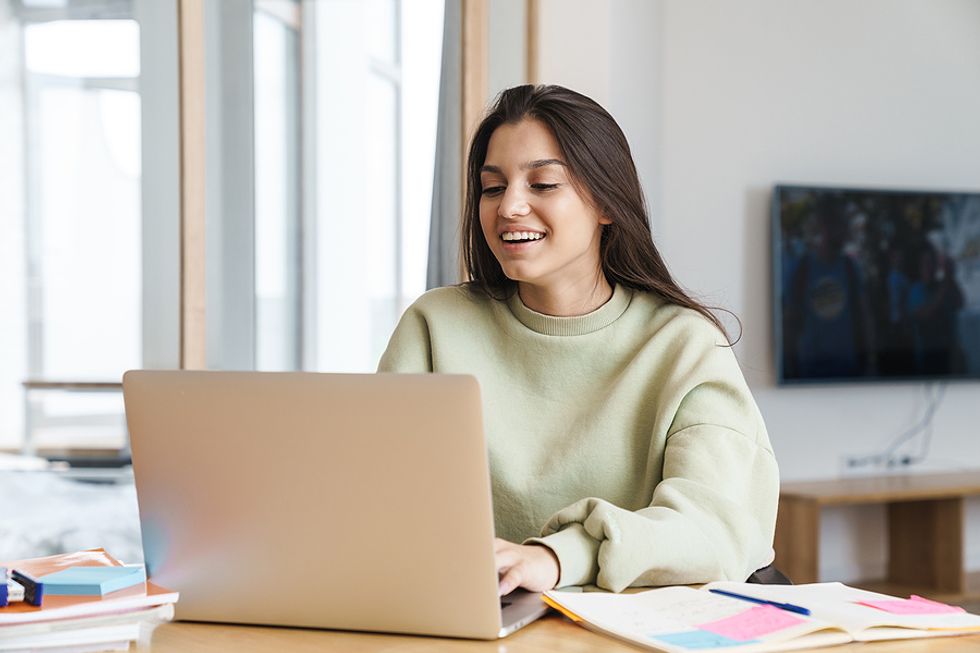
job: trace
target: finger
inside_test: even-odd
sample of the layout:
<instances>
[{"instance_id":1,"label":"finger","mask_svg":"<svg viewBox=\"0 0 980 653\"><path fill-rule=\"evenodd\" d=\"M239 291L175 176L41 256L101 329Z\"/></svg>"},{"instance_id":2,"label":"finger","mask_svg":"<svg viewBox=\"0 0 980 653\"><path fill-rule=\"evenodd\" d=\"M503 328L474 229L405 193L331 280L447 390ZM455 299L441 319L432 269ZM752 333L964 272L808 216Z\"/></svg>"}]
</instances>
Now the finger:
<instances>
[{"instance_id":1,"label":"finger","mask_svg":"<svg viewBox=\"0 0 980 653\"><path fill-rule=\"evenodd\" d=\"M523 579L523 574L521 566L514 566L509 569L498 582L498 596L505 596L520 586Z\"/></svg>"}]
</instances>

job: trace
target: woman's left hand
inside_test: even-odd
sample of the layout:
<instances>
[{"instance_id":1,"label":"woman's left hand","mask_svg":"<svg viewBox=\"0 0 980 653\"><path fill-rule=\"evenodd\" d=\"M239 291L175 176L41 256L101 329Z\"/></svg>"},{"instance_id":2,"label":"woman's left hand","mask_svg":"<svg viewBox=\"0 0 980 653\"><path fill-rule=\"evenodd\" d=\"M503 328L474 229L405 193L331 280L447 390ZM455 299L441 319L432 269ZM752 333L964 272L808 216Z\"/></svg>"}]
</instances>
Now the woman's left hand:
<instances>
[{"instance_id":1,"label":"woman's left hand","mask_svg":"<svg viewBox=\"0 0 980 653\"><path fill-rule=\"evenodd\" d=\"M560 568L558 559L551 549L543 545L521 545L495 538L495 560L499 580L498 591L500 596L506 595L518 587L522 587L530 591L544 591L552 589L556 586L560 577Z\"/></svg>"}]
</instances>

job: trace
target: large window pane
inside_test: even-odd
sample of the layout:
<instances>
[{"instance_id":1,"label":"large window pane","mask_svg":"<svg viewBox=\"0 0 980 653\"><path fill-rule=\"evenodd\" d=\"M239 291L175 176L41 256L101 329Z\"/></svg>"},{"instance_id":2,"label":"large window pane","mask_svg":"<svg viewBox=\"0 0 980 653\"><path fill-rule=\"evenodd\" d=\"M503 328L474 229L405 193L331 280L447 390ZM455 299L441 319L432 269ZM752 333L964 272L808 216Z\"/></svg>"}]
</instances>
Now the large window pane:
<instances>
[{"instance_id":1,"label":"large window pane","mask_svg":"<svg viewBox=\"0 0 980 653\"><path fill-rule=\"evenodd\" d=\"M367 281L364 287L370 306L370 350L376 351L383 346L390 332L389 326L396 318L400 268L398 258L400 218L397 199L399 191L398 128L398 89L391 81L371 74L367 79L366 116L370 128L364 132L366 146L364 212L357 231L364 253L362 274Z\"/></svg>"},{"instance_id":2,"label":"large window pane","mask_svg":"<svg viewBox=\"0 0 980 653\"><path fill-rule=\"evenodd\" d=\"M443 0L426 0L411 3L411 10L401 13L401 132L401 219L402 225L401 260L402 264L399 313L425 291L429 232L431 213L442 48Z\"/></svg>"},{"instance_id":3,"label":"large window pane","mask_svg":"<svg viewBox=\"0 0 980 653\"><path fill-rule=\"evenodd\" d=\"M139 46L139 29L135 20L57 20L25 25L24 57L26 69L31 73L84 78L98 77L107 78L136 78L140 71Z\"/></svg>"},{"instance_id":4,"label":"large window pane","mask_svg":"<svg viewBox=\"0 0 980 653\"><path fill-rule=\"evenodd\" d=\"M120 378L125 369L137 367L174 368L180 363L180 195L177 1L165 0L0 0L0 255L0 559L15 559L104 546L121 559L136 563L142 559L136 497L128 462ZM5 454L34 449L47 458L69 457L73 466ZM91 469L108 465L119 469Z\"/></svg>"},{"instance_id":5,"label":"large window pane","mask_svg":"<svg viewBox=\"0 0 980 653\"><path fill-rule=\"evenodd\" d=\"M378 62L395 64L399 57L398 38L399 28L399 0L366 0L365 7L367 14L365 36L368 43L368 51L370 56Z\"/></svg>"},{"instance_id":6,"label":"large window pane","mask_svg":"<svg viewBox=\"0 0 980 653\"><path fill-rule=\"evenodd\" d=\"M20 289L4 292L0 350L20 350L0 372L0 415L17 415L0 420L0 447L36 449L55 455L81 449L123 449L126 443L121 395L117 385L124 370L142 365L141 309L142 301L141 244L141 111L138 83L140 68L139 27L135 20L118 16L128 8L117 1L110 12L91 3L83 11L65 7L63 20L52 7L36 13L31 6L2 4L0 19L5 35L0 93L12 124L20 128L3 139L0 163L18 181L3 227L21 265L4 267L5 286Z\"/></svg>"},{"instance_id":7,"label":"large window pane","mask_svg":"<svg viewBox=\"0 0 980 653\"><path fill-rule=\"evenodd\" d=\"M24 128L24 87L19 81L23 73L22 43L23 27L13 14L9 2L0 0L0 195L3 199L3 207L0 212L0 277L3 281L0 285L0 449L18 449L21 445L24 427L23 390L21 384L27 373L26 274L25 214L26 210L24 161L26 142Z\"/></svg>"},{"instance_id":8,"label":"large window pane","mask_svg":"<svg viewBox=\"0 0 980 653\"><path fill-rule=\"evenodd\" d=\"M32 254L29 263L36 276L30 280L40 300L36 323L36 358L32 362L32 374L51 379L119 379L123 371L140 366L140 345L139 98L135 92L42 85L37 95L36 195L32 193Z\"/></svg>"},{"instance_id":9,"label":"large window pane","mask_svg":"<svg viewBox=\"0 0 980 653\"><path fill-rule=\"evenodd\" d=\"M208 170L207 179L208 267L208 366L226 369L373 371L402 309L424 291L426 270L440 70L443 0L369 0L361 3L348 0L229 0L205 6Z\"/></svg>"},{"instance_id":10,"label":"large window pane","mask_svg":"<svg viewBox=\"0 0 980 653\"><path fill-rule=\"evenodd\" d=\"M254 18L255 233L255 276L256 368L262 370L291 370L300 367L300 327L299 278L300 262L299 223L299 42L297 26L298 4L287 0L257 3Z\"/></svg>"},{"instance_id":11,"label":"large window pane","mask_svg":"<svg viewBox=\"0 0 980 653\"><path fill-rule=\"evenodd\" d=\"M372 371L403 308L424 291L434 158L443 15L442 0L420 0L409 3L374 0L365 3L319 2L313 37L317 47L315 75L303 80L316 95L316 138L309 141L315 144L316 170L310 181L315 188L316 270L310 281L315 287L314 328L308 339L316 354L310 366L323 371Z\"/></svg>"}]
</instances>

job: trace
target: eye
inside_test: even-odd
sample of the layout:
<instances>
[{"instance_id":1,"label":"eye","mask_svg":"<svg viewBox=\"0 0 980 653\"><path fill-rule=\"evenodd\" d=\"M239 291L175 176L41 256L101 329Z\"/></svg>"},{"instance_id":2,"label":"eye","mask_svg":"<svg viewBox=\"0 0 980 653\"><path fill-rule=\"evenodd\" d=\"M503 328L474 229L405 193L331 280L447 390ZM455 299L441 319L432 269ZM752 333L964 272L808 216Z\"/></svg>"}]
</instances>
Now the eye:
<instances>
[{"instance_id":1,"label":"eye","mask_svg":"<svg viewBox=\"0 0 980 653\"><path fill-rule=\"evenodd\" d=\"M506 189L502 186L491 186L487 187L483 187L480 194L487 196L495 196L501 194Z\"/></svg>"},{"instance_id":2,"label":"eye","mask_svg":"<svg viewBox=\"0 0 980 653\"><path fill-rule=\"evenodd\" d=\"M546 191L555 189L560 185L556 183L534 183L536 184L531 184L531 188L535 190L542 191Z\"/></svg>"}]
</instances>

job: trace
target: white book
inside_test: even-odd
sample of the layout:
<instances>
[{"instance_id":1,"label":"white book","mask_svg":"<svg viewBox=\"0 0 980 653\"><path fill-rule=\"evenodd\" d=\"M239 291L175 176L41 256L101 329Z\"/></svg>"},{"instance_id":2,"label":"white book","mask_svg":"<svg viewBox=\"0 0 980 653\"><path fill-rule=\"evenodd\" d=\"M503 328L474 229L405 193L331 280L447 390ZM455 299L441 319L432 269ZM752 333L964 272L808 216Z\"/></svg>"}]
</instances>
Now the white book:
<instances>
[{"instance_id":1,"label":"white book","mask_svg":"<svg viewBox=\"0 0 980 653\"><path fill-rule=\"evenodd\" d=\"M30 648L21 648L6 650L3 653L101 653L123 651L129 651L132 639L106 642L97 642L85 644L76 644L45 646L34 646Z\"/></svg>"},{"instance_id":2,"label":"white book","mask_svg":"<svg viewBox=\"0 0 980 653\"><path fill-rule=\"evenodd\" d=\"M93 645L100 645L109 644L113 646L118 642L128 642L136 640L140 634L140 623L128 623L94 628L82 628L70 631L59 631L27 635L8 640L0 638L0 651L7 653L18 651L43 651L47 649L56 649L62 652L65 648L80 649L91 649Z\"/></svg>"},{"instance_id":3,"label":"white book","mask_svg":"<svg viewBox=\"0 0 980 653\"><path fill-rule=\"evenodd\" d=\"M157 624L172 620L174 612L173 605L167 604L123 613L12 625L0 626L0 653L11 653L22 651L50 651L54 653L80 653L97 650L127 650L129 642L139 639L145 629L151 629Z\"/></svg>"},{"instance_id":4,"label":"white book","mask_svg":"<svg viewBox=\"0 0 980 653\"><path fill-rule=\"evenodd\" d=\"M172 620L174 613L173 603L145 608L140 608L130 611L110 614L31 622L9 625L0 625L0 651L4 650L4 645L8 642L22 637L65 632L76 632L80 630L110 627L122 624L160 623Z\"/></svg>"}]
</instances>

